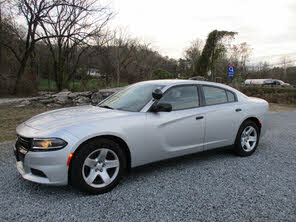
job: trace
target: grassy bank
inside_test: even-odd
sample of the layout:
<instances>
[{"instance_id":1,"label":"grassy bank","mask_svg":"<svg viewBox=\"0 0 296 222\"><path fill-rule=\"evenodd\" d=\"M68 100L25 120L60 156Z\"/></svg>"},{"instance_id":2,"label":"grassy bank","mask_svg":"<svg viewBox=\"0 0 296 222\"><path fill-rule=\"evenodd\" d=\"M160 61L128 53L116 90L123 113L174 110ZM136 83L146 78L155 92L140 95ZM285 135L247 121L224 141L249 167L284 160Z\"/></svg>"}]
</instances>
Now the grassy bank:
<instances>
[{"instance_id":1,"label":"grassy bank","mask_svg":"<svg viewBox=\"0 0 296 222\"><path fill-rule=\"evenodd\" d=\"M49 108L38 108L26 107L18 108L11 106L6 106L2 105L4 106L0 106L0 120L1 124L0 137L0 142L9 141L14 140L16 137L15 130L17 126L31 117L43 112L50 110Z\"/></svg>"},{"instance_id":2,"label":"grassy bank","mask_svg":"<svg viewBox=\"0 0 296 222\"><path fill-rule=\"evenodd\" d=\"M91 79L84 81L80 80L70 81L68 85L68 89L71 91L85 91L97 89L106 88L112 88L117 87L117 83L115 82L111 82L106 85L106 84L103 80L97 79ZM57 91L57 86L55 81L53 80L41 79L39 85L38 89L44 91ZM121 82L118 87L122 87L127 85L129 84L125 82Z\"/></svg>"}]
</instances>

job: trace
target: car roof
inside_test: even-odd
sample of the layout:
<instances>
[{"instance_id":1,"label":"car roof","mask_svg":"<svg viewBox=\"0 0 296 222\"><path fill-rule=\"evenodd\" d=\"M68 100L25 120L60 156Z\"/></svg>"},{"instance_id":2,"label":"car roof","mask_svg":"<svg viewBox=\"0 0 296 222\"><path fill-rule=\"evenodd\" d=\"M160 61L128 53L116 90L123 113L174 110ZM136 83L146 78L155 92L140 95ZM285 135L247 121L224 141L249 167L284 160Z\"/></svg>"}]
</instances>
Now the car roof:
<instances>
[{"instance_id":1,"label":"car roof","mask_svg":"<svg viewBox=\"0 0 296 222\"><path fill-rule=\"evenodd\" d=\"M206 83L206 81L189 80L175 79L163 79L159 80L153 80L138 82L141 84L156 84L154 83L167 86L171 85L180 84L193 84L204 83L202 82Z\"/></svg>"},{"instance_id":2,"label":"car roof","mask_svg":"<svg viewBox=\"0 0 296 222\"><path fill-rule=\"evenodd\" d=\"M219 83L207 81L190 80L174 79L165 79L163 80L152 80L139 82L139 84L158 84L166 86L169 86L181 84L200 84L211 85L221 87L234 89L231 87L230 87L227 85Z\"/></svg>"},{"instance_id":3,"label":"car roof","mask_svg":"<svg viewBox=\"0 0 296 222\"><path fill-rule=\"evenodd\" d=\"M225 89L236 92L236 93L245 97L247 96L244 94L232 87L225 84L218 83L214 82L206 81L190 80L172 79L166 79L162 80L152 80L139 82L136 84L159 84L165 86L165 88L168 88L175 85L190 84L199 84L210 85L224 88Z\"/></svg>"}]
</instances>

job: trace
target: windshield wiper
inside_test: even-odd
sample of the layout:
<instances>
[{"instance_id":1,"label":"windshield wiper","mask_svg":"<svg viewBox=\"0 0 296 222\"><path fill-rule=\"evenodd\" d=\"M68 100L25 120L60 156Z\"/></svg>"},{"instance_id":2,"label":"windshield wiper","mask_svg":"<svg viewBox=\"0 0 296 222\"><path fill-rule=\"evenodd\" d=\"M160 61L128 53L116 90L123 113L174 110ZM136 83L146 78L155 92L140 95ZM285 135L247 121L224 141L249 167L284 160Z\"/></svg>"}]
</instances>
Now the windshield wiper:
<instances>
[{"instance_id":1,"label":"windshield wiper","mask_svg":"<svg viewBox=\"0 0 296 222\"><path fill-rule=\"evenodd\" d=\"M115 109L107 105L102 105L104 106L98 106L100 107L110 109L112 110Z\"/></svg>"}]
</instances>

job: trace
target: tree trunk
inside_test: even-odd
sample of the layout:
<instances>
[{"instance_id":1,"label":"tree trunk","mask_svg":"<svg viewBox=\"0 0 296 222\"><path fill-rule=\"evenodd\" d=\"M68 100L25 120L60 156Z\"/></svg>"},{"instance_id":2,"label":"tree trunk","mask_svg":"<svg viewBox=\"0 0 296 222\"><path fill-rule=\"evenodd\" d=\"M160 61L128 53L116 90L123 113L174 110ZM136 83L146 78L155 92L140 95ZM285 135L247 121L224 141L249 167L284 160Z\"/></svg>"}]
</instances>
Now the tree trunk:
<instances>
[{"instance_id":1,"label":"tree trunk","mask_svg":"<svg viewBox=\"0 0 296 222\"><path fill-rule=\"evenodd\" d=\"M0 0L0 40L2 37L2 11L1 6L2 8L2 3ZM2 46L0 43L0 71L1 73L2 65Z\"/></svg>"},{"instance_id":2,"label":"tree trunk","mask_svg":"<svg viewBox=\"0 0 296 222\"><path fill-rule=\"evenodd\" d=\"M54 61L54 66L53 64L54 68L54 78L56 85L56 86L59 91L58 81L59 83L58 78L58 66L56 61Z\"/></svg>"},{"instance_id":3,"label":"tree trunk","mask_svg":"<svg viewBox=\"0 0 296 222\"><path fill-rule=\"evenodd\" d=\"M119 88L120 78L120 73L119 62L117 62L116 70L117 76L117 85Z\"/></svg>"},{"instance_id":4,"label":"tree trunk","mask_svg":"<svg viewBox=\"0 0 296 222\"><path fill-rule=\"evenodd\" d=\"M13 92L14 96L18 91L18 89L21 78L23 75L25 71L26 66L28 58L28 55L25 55L22 60L20 64L20 66L17 73L16 80Z\"/></svg>"},{"instance_id":5,"label":"tree trunk","mask_svg":"<svg viewBox=\"0 0 296 222\"><path fill-rule=\"evenodd\" d=\"M48 87L49 91L51 87L50 86L50 72L49 71L47 76L48 78L47 85L48 83Z\"/></svg>"},{"instance_id":6,"label":"tree trunk","mask_svg":"<svg viewBox=\"0 0 296 222\"><path fill-rule=\"evenodd\" d=\"M119 88L120 78L120 63L119 52L119 48L118 50L117 48L116 53L117 51L116 56L117 61L116 66L116 71L117 81L117 85Z\"/></svg>"}]
</instances>

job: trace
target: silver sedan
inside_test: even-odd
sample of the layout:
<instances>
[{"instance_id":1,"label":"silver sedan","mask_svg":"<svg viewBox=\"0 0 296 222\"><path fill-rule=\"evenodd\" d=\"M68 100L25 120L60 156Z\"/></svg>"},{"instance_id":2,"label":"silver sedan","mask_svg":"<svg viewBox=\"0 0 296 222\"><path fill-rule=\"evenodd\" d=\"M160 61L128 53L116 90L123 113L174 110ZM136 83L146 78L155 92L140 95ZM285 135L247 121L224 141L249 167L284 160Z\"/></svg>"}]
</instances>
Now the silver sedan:
<instances>
[{"instance_id":1,"label":"silver sedan","mask_svg":"<svg viewBox=\"0 0 296 222\"><path fill-rule=\"evenodd\" d=\"M17 127L18 138L14 148L17 161L17 169L24 178L31 181L44 184L63 185L70 183L82 190L92 193L101 193L108 192L117 185L122 177L130 168L157 161L220 147L231 146L237 155L244 156L249 156L256 150L260 137L264 134L266 127L264 119L265 115L268 111L268 104L265 100L248 97L240 92L226 85L208 82L184 80L159 80L136 83L109 97L96 106L84 106L67 108L51 111L35 116Z\"/></svg>"}]
</instances>

